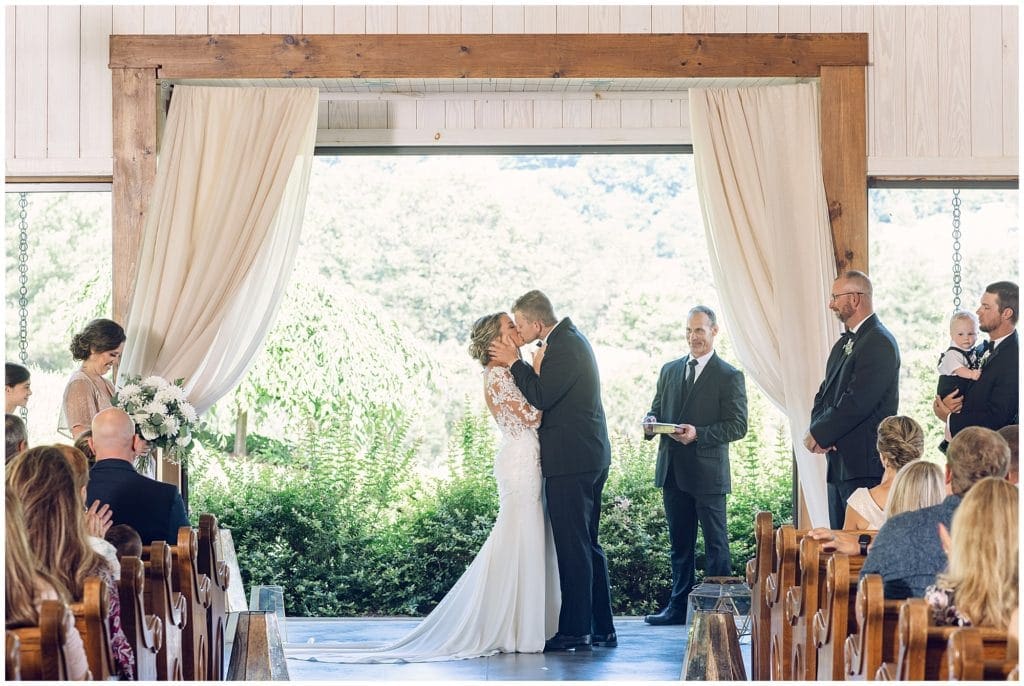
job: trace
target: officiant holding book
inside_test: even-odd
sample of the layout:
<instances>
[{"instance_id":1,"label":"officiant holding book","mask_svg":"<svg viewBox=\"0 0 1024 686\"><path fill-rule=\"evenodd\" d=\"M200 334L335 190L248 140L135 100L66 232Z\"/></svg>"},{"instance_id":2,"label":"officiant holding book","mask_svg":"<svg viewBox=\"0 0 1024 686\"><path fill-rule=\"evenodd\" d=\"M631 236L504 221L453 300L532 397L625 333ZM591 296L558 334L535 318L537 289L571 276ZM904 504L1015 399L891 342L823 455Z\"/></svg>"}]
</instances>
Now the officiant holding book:
<instances>
[{"instance_id":1,"label":"officiant holding book","mask_svg":"<svg viewBox=\"0 0 1024 686\"><path fill-rule=\"evenodd\" d=\"M745 436L747 429L747 401L743 373L720 359L714 350L714 341L719 331L714 311L702 304L689 310L686 327L689 354L666 364L661 371L651 409L643 423L646 440L661 435L655 472L655 485L662 488L671 548L672 590L668 605L658 613L646 616L644 621L653 625L685 624L688 596L695 582L695 551L698 523L703 531L706 556L706 576L731 576L731 561L726 523L726 495L731 491L729 443Z\"/></svg>"}]
</instances>

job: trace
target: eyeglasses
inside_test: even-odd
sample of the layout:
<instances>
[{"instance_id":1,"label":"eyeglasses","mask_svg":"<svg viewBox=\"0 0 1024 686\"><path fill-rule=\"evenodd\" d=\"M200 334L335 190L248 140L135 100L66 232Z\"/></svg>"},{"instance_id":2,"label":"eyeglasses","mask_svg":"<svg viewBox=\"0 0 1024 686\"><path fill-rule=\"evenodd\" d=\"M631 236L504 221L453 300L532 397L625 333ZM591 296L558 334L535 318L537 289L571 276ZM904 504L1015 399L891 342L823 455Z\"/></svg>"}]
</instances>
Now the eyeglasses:
<instances>
[{"instance_id":1,"label":"eyeglasses","mask_svg":"<svg viewBox=\"0 0 1024 686\"><path fill-rule=\"evenodd\" d=\"M837 294L830 294L830 302L835 302L838 298L849 295L863 295L863 292L845 292Z\"/></svg>"}]
</instances>

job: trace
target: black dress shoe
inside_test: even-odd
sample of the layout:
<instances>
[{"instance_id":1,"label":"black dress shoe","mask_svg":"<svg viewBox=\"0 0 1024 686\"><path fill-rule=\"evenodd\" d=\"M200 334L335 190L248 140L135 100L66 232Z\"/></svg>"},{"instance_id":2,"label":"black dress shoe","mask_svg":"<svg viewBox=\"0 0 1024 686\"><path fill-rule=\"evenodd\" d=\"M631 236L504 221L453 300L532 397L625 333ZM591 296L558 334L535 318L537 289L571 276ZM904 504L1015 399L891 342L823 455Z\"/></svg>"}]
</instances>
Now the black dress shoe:
<instances>
[{"instance_id":1,"label":"black dress shoe","mask_svg":"<svg viewBox=\"0 0 1024 686\"><path fill-rule=\"evenodd\" d=\"M612 648L617 646L617 636L615 631L612 631L607 634L593 634L592 637L591 642L593 646L606 647Z\"/></svg>"},{"instance_id":2,"label":"black dress shoe","mask_svg":"<svg viewBox=\"0 0 1024 686\"><path fill-rule=\"evenodd\" d=\"M682 625L686 623L686 614L685 610L679 610L671 607L667 607L659 613L645 616L644 621L649 624L655 626L678 625Z\"/></svg>"},{"instance_id":3,"label":"black dress shoe","mask_svg":"<svg viewBox=\"0 0 1024 686\"><path fill-rule=\"evenodd\" d=\"M557 634L545 642L544 652L558 652L571 650L586 651L591 650L591 635L573 636L561 634Z\"/></svg>"}]
</instances>

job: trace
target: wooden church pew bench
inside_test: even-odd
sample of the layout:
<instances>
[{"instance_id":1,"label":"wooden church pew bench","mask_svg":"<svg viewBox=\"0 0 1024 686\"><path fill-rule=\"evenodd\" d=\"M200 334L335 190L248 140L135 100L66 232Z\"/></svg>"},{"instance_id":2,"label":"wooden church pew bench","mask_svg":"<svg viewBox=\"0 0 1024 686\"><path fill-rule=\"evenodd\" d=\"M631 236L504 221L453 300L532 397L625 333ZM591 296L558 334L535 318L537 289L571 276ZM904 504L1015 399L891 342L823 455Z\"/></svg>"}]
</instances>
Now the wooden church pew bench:
<instances>
[{"instance_id":1,"label":"wooden church pew bench","mask_svg":"<svg viewBox=\"0 0 1024 686\"><path fill-rule=\"evenodd\" d=\"M21 680L19 652L20 652L20 641L16 633L7 629L6 634L5 667L5 681L14 681Z\"/></svg>"},{"instance_id":2,"label":"wooden church pew bench","mask_svg":"<svg viewBox=\"0 0 1024 686\"><path fill-rule=\"evenodd\" d=\"M147 612L160 618L163 625L163 641L157 656L157 679L162 681L183 680L182 649L182 635L185 624L189 619L184 597L173 590L171 581L172 573L172 557L169 545L163 541L155 541L150 545L143 547L143 560L146 576L144 594Z\"/></svg>"},{"instance_id":3,"label":"wooden church pew bench","mask_svg":"<svg viewBox=\"0 0 1024 686\"><path fill-rule=\"evenodd\" d=\"M767 602L770 615L770 659L771 679L776 680L787 680L791 678L791 664L792 636L791 627L785 615L785 599L790 589L799 583L799 567L798 563L799 541L806 535L806 530L797 530L791 525L783 525L776 530L775 536L773 569L766 582Z\"/></svg>"},{"instance_id":4,"label":"wooden church pew bench","mask_svg":"<svg viewBox=\"0 0 1024 686\"><path fill-rule=\"evenodd\" d=\"M44 600L41 605L39 616L40 626L18 628L10 630L17 638L19 650L17 659L20 680L51 681L67 680L67 669L63 648L66 638L66 631L64 621L66 606L62 602L55 600Z\"/></svg>"},{"instance_id":5,"label":"wooden church pew bench","mask_svg":"<svg viewBox=\"0 0 1024 686\"><path fill-rule=\"evenodd\" d=\"M1017 651L1012 639L1007 639L1006 635L996 636L983 629L972 627L964 627L953 631L949 637L947 646L948 668L948 676L949 680L968 681L1006 680L1017 664Z\"/></svg>"},{"instance_id":6,"label":"wooden church pew bench","mask_svg":"<svg viewBox=\"0 0 1024 686\"><path fill-rule=\"evenodd\" d=\"M109 608L106 584L98 577L89 577L84 582L83 601L69 605L75 617L76 626L81 636L90 670L94 679L101 681L109 680L117 674L117 668L113 656L108 622Z\"/></svg>"},{"instance_id":7,"label":"wooden church pew bench","mask_svg":"<svg viewBox=\"0 0 1024 686\"><path fill-rule=\"evenodd\" d=\"M751 657L752 679L756 681L765 681L770 679L770 615L766 601L766 583L772 567L774 549L773 542L773 518L771 512L758 512L755 518L754 534L755 540L755 557L747 562L746 579L751 591Z\"/></svg>"},{"instance_id":8,"label":"wooden church pew bench","mask_svg":"<svg viewBox=\"0 0 1024 686\"><path fill-rule=\"evenodd\" d=\"M209 648L208 672L210 680L223 680L225 676L224 654L225 650L225 635L227 616L227 594L230 572L228 564L219 557L219 527L217 518L213 514L203 513L199 517L198 547L198 572L210 578L210 607L207 617Z\"/></svg>"},{"instance_id":9,"label":"wooden church pew bench","mask_svg":"<svg viewBox=\"0 0 1024 686\"><path fill-rule=\"evenodd\" d=\"M847 637L857 631L855 606L859 572L866 557L858 555L850 556L835 552L827 563L825 586L825 601L813 618L812 637L817 663L815 678L822 681L844 680L845 676L844 651Z\"/></svg>"},{"instance_id":10,"label":"wooden church pew bench","mask_svg":"<svg viewBox=\"0 0 1024 686\"><path fill-rule=\"evenodd\" d=\"M195 530L187 526L179 528L177 545L172 548L173 564L173 588L184 598L187 609L188 619L184 627L182 639L183 673L185 680L208 680L209 640L207 617L210 607L210 580L208 576L199 573L197 568L198 536Z\"/></svg>"},{"instance_id":11,"label":"wooden church pew bench","mask_svg":"<svg viewBox=\"0 0 1024 686\"><path fill-rule=\"evenodd\" d=\"M799 582L787 592L785 606L785 617L790 626L791 634L790 665L791 673L786 677L795 680L814 680L817 668L817 656L812 633L814 617L824 603L826 594L825 582L828 562L832 556L831 552L824 551L821 542L805 536L799 543Z\"/></svg>"},{"instance_id":12,"label":"wooden church pew bench","mask_svg":"<svg viewBox=\"0 0 1024 686\"><path fill-rule=\"evenodd\" d=\"M905 601L901 607L899 621L897 662L894 674L895 679L903 681L946 680L949 676L949 662L947 654L950 636L961 627L953 626L938 626L933 624L931 609L923 598L913 598ZM1004 629L982 627L975 628L982 638L983 647L982 658L994 659L1000 650L1005 655L1006 633Z\"/></svg>"},{"instance_id":13,"label":"wooden church pew bench","mask_svg":"<svg viewBox=\"0 0 1024 686\"><path fill-rule=\"evenodd\" d=\"M847 680L875 680L878 671L884 664L895 665L896 659L899 609L903 601L885 599L882 576L875 574L869 574L859 580L855 602L856 632L846 638L843 662Z\"/></svg>"},{"instance_id":14,"label":"wooden church pew bench","mask_svg":"<svg viewBox=\"0 0 1024 686\"><path fill-rule=\"evenodd\" d=\"M163 624L160 618L146 611L144 596L145 577L144 564L140 558L132 556L123 556L121 560L121 577L118 587L121 611L121 624L135 655L135 676L138 681L155 681L157 677L157 659L163 640Z\"/></svg>"}]
</instances>

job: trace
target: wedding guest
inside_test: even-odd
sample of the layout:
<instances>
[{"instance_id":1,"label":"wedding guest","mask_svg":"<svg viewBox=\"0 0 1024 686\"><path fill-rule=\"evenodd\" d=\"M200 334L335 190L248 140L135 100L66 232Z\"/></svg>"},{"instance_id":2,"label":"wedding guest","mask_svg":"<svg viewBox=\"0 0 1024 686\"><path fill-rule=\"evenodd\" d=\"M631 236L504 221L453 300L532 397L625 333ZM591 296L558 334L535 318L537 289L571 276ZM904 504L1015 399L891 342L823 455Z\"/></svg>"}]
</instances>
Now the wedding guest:
<instances>
[{"instance_id":1,"label":"wedding guest","mask_svg":"<svg viewBox=\"0 0 1024 686\"><path fill-rule=\"evenodd\" d=\"M903 513L939 505L946 497L943 469L939 465L922 460L915 460L900 469L893 480L885 510L885 514L887 519Z\"/></svg>"},{"instance_id":2,"label":"wedding guest","mask_svg":"<svg viewBox=\"0 0 1024 686\"><path fill-rule=\"evenodd\" d=\"M109 610L108 627L118 675L131 681L134 670L134 654L121 628L119 598L113 569L105 558L92 550L86 538L84 509L80 489L76 487L73 469L60 450L50 445L27 449L7 465L6 488L21 502L28 543L35 553L41 568L57 579L68 592L72 602L82 602L86 577L99 577L105 585Z\"/></svg>"},{"instance_id":3,"label":"wedding guest","mask_svg":"<svg viewBox=\"0 0 1024 686\"><path fill-rule=\"evenodd\" d=\"M30 374L27 368L21 365L7 362L5 366L5 414L13 414L18 407L26 407L28 399L32 394L30 380Z\"/></svg>"},{"instance_id":4,"label":"wedding guest","mask_svg":"<svg viewBox=\"0 0 1024 686\"><path fill-rule=\"evenodd\" d=\"M120 579L120 568L119 559L113 546L104 539L106 533L111 526L112 513L109 507L96 499L86 511L84 522L87 541L93 550L104 557L110 564L116 578ZM86 457L81 451L74 447L62 444L57 444L53 446L60 451L71 467L76 488L85 502L89 477L89 465Z\"/></svg>"},{"instance_id":5,"label":"wedding guest","mask_svg":"<svg viewBox=\"0 0 1024 686\"><path fill-rule=\"evenodd\" d=\"M1007 476L1007 480L1014 484L1019 484L1019 424L1013 424L1001 428L998 432L1007 442L1010 448L1010 462Z\"/></svg>"},{"instance_id":6,"label":"wedding guest","mask_svg":"<svg viewBox=\"0 0 1024 686\"><path fill-rule=\"evenodd\" d=\"M990 477L982 479L972 486L953 516L950 538L948 567L925 592L924 596L931 607L936 625L1007 627L1018 602L1018 518L1019 508L1017 488L1002 478Z\"/></svg>"},{"instance_id":7,"label":"wedding guest","mask_svg":"<svg viewBox=\"0 0 1024 686\"><path fill-rule=\"evenodd\" d=\"M108 408L96 414L92 421L92 447L96 456L96 464L91 468L87 494L89 500L97 499L113 508L113 524L128 524L136 530L147 545L156 540L177 542L178 528L189 525L181 495L176 486L151 479L136 472L134 462L141 439L136 435L134 423L129 415L119 408Z\"/></svg>"},{"instance_id":8,"label":"wedding guest","mask_svg":"<svg viewBox=\"0 0 1024 686\"><path fill-rule=\"evenodd\" d=\"M854 491L848 500L843 528L845 530L878 530L887 517L885 510L895 476L902 467L922 457L924 446L924 434L919 424L910 417L902 416L885 417L879 425L876 445L884 471L881 482L872 488L860 488Z\"/></svg>"},{"instance_id":9,"label":"wedding guest","mask_svg":"<svg viewBox=\"0 0 1024 686\"><path fill-rule=\"evenodd\" d=\"M123 328L117 323L107 319L94 319L87 324L83 330L72 338L70 350L74 359L82 362L81 367L70 376L64 391L58 430L75 439L88 428L93 416L98 412L111 406L111 399L115 391L113 384L105 376L120 357L126 338Z\"/></svg>"},{"instance_id":10,"label":"wedding guest","mask_svg":"<svg viewBox=\"0 0 1024 686\"><path fill-rule=\"evenodd\" d=\"M14 456L27 448L27 430L25 425L21 418L16 415L9 413L5 415L5 462L9 462Z\"/></svg>"},{"instance_id":11,"label":"wedding guest","mask_svg":"<svg viewBox=\"0 0 1024 686\"><path fill-rule=\"evenodd\" d=\"M939 376L936 393L940 396L945 396L957 389L964 396L973 382L980 378L981 372L978 366L978 352L975 347L979 333L977 316L969 311L960 310L953 314L949 323L950 345L940 356L937 369Z\"/></svg>"},{"instance_id":12,"label":"wedding guest","mask_svg":"<svg viewBox=\"0 0 1024 686\"><path fill-rule=\"evenodd\" d=\"M120 524L111 527L107 532L104 539L115 548L118 561L125 556L130 556L141 557L143 545L141 538L136 530L127 524Z\"/></svg>"},{"instance_id":13,"label":"wedding guest","mask_svg":"<svg viewBox=\"0 0 1024 686\"><path fill-rule=\"evenodd\" d=\"M39 626L41 605L44 600L59 600L65 603L64 622L65 639L62 647L68 676L72 680L82 680L91 679L83 642L77 629L72 611L66 607L68 593L59 580L40 566L28 542L23 514L19 500L9 488L5 494L5 601L5 629Z\"/></svg>"},{"instance_id":14,"label":"wedding guest","mask_svg":"<svg viewBox=\"0 0 1024 686\"><path fill-rule=\"evenodd\" d=\"M846 271L834 281L828 306L845 326L846 331L833 347L827 361L825 377L814 399L808 430L804 438L804 446L812 453L825 455L827 460L827 485L830 527L838 530L844 521L847 501L857 488L871 488L879 484L884 470L878 456L876 444L878 424L886 417L895 415L899 404L899 382L900 355L895 339L873 311L871 280L860 271Z\"/></svg>"},{"instance_id":15,"label":"wedding guest","mask_svg":"<svg viewBox=\"0 0 1024 686\"><path fill-rule=\"evenodd\" d=\"M95 455L89 441L92 435L91 427L81 433L74 443L74 447L83 453L86 458L90 468L95 464Z\"/></svg>"}]
</instances>

